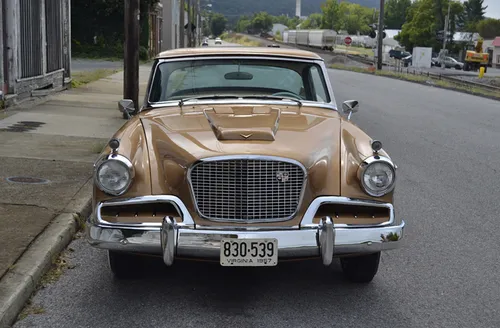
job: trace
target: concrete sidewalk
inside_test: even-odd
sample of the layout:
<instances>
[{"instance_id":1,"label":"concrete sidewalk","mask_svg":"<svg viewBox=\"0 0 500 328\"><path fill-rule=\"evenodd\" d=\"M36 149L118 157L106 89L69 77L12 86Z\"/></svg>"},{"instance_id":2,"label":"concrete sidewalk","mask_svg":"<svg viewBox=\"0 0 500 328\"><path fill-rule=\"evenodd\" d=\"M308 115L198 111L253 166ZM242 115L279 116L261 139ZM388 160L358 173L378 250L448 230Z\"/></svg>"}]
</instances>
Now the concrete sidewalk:
<instances>
[{"instance_id":1,"label":"concrete sidewalk","mask_svg":"<svg viewBox=\"0 0 500 328\"><path fill-rule=\"evenodd\" d=\"M0 327L8 326L16 317L35 288L39 279L48 268L52 260L67 245L77 227L76 217L89 215L90 209L93 163L113 133L125 123L116 103L122 98L123 86L123 71L105 79L52 96L37 106L16 110L0 111L0 271ZM140 67L140 101L143 98L150 70L150 65Z\"/></svg>"}]
</instances>

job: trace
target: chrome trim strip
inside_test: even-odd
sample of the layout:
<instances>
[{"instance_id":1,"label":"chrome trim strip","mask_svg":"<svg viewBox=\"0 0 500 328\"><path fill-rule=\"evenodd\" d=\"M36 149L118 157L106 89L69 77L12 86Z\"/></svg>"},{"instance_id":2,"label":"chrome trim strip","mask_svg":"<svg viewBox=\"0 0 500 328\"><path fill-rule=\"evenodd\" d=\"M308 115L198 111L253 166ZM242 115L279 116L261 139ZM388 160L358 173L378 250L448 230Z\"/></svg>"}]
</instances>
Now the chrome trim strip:
<instances>
[{"instance_id":1,"label":"chrome trim strip","mask_svg":"<svg viewBox=\"0 0 500 328\"><path fill-rule=\"evenodd\" d=\"M297 102L293 101L283 100L268 100L245 98L247 99L228 99L200 100L192 99L187 102L193 102L197 105L215 105L238 104L250 104L265 105L275 105L298 106ZM302 106L312 107L333 110L338 111L337 107L335 103L320 103L308 101L302 101ZM179 107L179 100L171 100L169 101L150 103L147 105L153 109L165 107ZM147 108L142 110L148 110Z\"/></svg>"},{"instance_id":2,"label":"chrome trim strip","mask_svg":"<svg viewBox=\"0 0 500 328\"><path fill-rule=\"evenodd\" d=\"M157 58L158 63L170 62L187 61L187 62L192 61L207 60L228 59L235 60L239 59L252 60L269 60L282 61L285 59L288 61L300 62L317 63L324 62L323 58L311 58L301 57L281 56L278 55L274 56L270 56L248 55L242 54L220 55L198 55L185 55L177 57Z\"/></svg>"},{"instance_id":3,"label":"chrome trim strip","mask_svg":"<svg viewBox=\"0 0 500 328\"><path fill-rule=\"evenodd\" d=\"M346 197L332 196L322 196L314 199L306 211L301 222L301 227L316 226L313 222L315 214L321 205L328 204L335 204L352 205L372 207L380 207L389 209L390 216L388 221L376 224L365 225L349 224L342 224L338 223L334 224L335 228L368 228L385 226L393 224L395 219L394 208L391 203L386 203L370 200L366 200L354 199Z\"/></svg>"},{"instance_id":4,"label":"chrome trim strip","mask_svg":"<svg viewBox=\"0 0 500 328\"><path fill-rule=\"evenodd\" d=\"M204 158L200 159L194 163L188 168L187 177L191 194L196 211L200 217L211 221L218 222L250 223L266 223L287 221L293 219L297 213L301 208L307 184L308 180L307 171L304 165L300 162L296 160L282 157L274 156L252 155L226 155L224 156L217 156ZM302 187L299 198L298 204L293 214L285 218L274 219L252 220L226 219L216 219L207 217L201 213L197 203L193 188L191 177L192 170L198 165L204 162L210 162L225 161L228 160L263 160L288 163L293 164L301 168L304 174L304 178L302 183Z\"/></svg>"},{"instance_id":5,"label":"chrome trim strip","mask_svg":"<svg viewBox=\"0 0 500 328\"><path fill-rule=\"evenodd\" d=\"M163 224L159 223L149 222L132 224L114 223L103 220L101 216L101 208L106 207L119 206L137 204L164 203L169 203L173 205L181 216L183 224L186 225L194 226L194 221L183 202L177 196L169 195L162 195L156 196L152 195L150 196L146 196L124 199L111 200L98 203L95 210L90 219L94 218L96 224L100 226L113 227L125 227L129 229L148 229L155 228L159 230Z\"/></svg>"},{"instance_id":6,"label":"chrome trim strip","mask_svg":"<svg viewBox=\"0 0 500 328\"><path fill-rule=\"evenodd\" d=\"M326 204L338 204L388 208L390 216L389 220L378 224L363 225L334 223L334 228L364 228L381 227L394 224L395 219L394 208L392 204L371 200L352 199L352 198L336 196L323 196L315 198L310 204L303 217L300 226L275 227L267 225L263 227L259 227L251 226L247 227L243 226L238 227L232 226L196 226L192 217L183 202L177 196L169 195L151 195L132 198L111 200L98 203L93 213L90 217L90 222L104 228L114 228L141 230L160 230L162 223L147 222L135 224L113 223L103 220L101 216L101 208L106 207L137 204L158 203L170 203L175 206L181 216L183 225L192 227L201 230L228 230L249 231L272 230L293 230L302 229L318 225L313 223L314 217L320 206ZM303 194L300 201L303 202ZM301 207L302 203L298 206Z\"/></svg>"}]
</instances>

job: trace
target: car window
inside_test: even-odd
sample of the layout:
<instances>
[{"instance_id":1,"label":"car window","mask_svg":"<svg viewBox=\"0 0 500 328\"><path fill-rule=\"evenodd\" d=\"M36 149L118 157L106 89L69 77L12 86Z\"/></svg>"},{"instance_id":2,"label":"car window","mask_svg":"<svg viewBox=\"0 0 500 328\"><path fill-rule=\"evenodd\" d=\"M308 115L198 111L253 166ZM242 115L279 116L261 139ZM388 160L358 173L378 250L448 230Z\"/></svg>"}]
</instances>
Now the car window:
<instances>
[{"instance_id":1,"label":"car window","mask_svg":"<svg viewBox=\"0 0 500 328\"><path fill-rule=\"evenodd\" d=\"M325 88L324 80L322 78L322 74L320 74L318 67L314 66L310 68L310 72L311 82L317 100L323 102L327 102L328 97Z\"/></svg>"},{"instance_id":2,"label":"car window","mask_svg":"<svg viewBox=\"0 0 500 328\"><path fill-rule=\"evenodd\" d=\"M330 98L324 82L321 68L316 64L308 62L301 62L278 60L244 59L240 60L228 59L218 59L210 60L205 60L163 62L159 64L156 70L150 94L150 102L158 102L181 99L188 97L217 94L218 95L228 94L235 95L280 95L294 97L304 100L323 102L330 102Z\"/></svg>"}]
</instances>

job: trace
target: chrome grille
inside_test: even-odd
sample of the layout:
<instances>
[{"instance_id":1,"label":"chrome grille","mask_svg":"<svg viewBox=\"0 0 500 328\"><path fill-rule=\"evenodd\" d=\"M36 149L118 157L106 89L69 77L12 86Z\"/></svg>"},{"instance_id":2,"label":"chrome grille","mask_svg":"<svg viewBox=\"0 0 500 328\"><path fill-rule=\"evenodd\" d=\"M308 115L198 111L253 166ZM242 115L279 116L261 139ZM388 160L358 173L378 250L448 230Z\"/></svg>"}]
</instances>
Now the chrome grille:
<instances>
[{"instance_id":1,"label":"chrome grille","mask_svg":"<svg viewBox=\"0 0 500 328\"><path fill-rule=\"evenodd\" d=\"M239 158L237 159L228 159L203 161L194 165L190 172L190 181L196 205L201 216L208 219L226 221L246 221L250 222L263 221L279 221L291 218L297 210L300 202L305 179L305 173L303 167L297 163L273 159L253 159Z\"/></svg>"}]
</instances>

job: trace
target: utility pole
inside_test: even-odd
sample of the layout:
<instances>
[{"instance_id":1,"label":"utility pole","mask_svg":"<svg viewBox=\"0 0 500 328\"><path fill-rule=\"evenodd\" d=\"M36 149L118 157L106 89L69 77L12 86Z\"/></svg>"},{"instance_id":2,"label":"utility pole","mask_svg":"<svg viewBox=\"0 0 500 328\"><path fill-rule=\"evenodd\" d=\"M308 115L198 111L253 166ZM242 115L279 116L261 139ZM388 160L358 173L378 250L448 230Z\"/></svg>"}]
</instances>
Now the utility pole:
<instances>
[{"instance_id":1,"label":"utility pole","mask_svg":"<svg viewBox=\"0 0 500 328\"><path fill-rule=\"evenodd\" d=\"M448 10L448 12L445 19L443 35L443 44L441 60L441 68L445 70L444 59L446 49L446 45L448 36L448 33L450 21L450 17L451 1L449 1Z\"/></svg>"},{"instance_id":2,"label":"utility pole","mask_svg":"<svg viewBox=\"0 0 500 328\"><path fill-rule=\"evenodd\" d=\"M139 40L140 22L140 0L125 0L125 36L124 59L124 99L128 99L133 100L136 112L139 108L138 100L139 96L139 50L140 44Z\"/></svg>"},{"instance_id":3,"label":"utility pole","mask_svg":"<svg viewBox=\"0 0 500 328\"><path fill-rule=\"evenodd\" d=\"M185 0L180 0L180 14L179 33L179 44L180 48L184 48L185 46L185 27L184 29L185 23Z\"/></svg>"},{"instance_id":4,"label":"utility pole","mask_svg":"<svg viewBox=\"0 0 500 328\"><path fill-rule=\"evenodd\" d=\"M192 31L191 27L192 21L192 0L188 0L188 9L187 7L188 15L187 33L188 37L188 47L192 47Z\"/></svg>"},{"instance_id":5,"label":"utility pole","mask_svg":"<svg viewBox=\"0 0 500 328\"><path fill-rule=\"evenodd\" d=\"M377 47L377 68L378 70L382 70L383 42L384 19L384 8L385 0L380 0L379 25L378 23Z\"/></svg>"}]
</instances>

